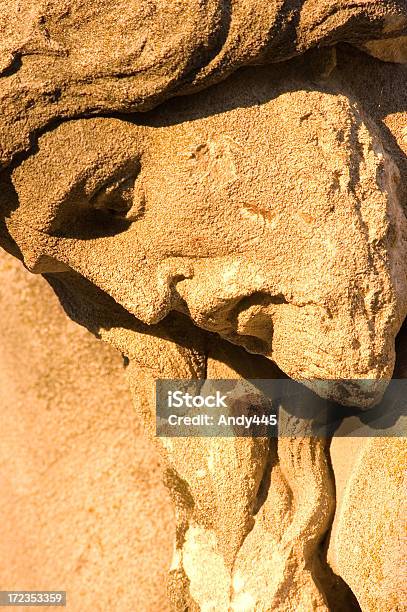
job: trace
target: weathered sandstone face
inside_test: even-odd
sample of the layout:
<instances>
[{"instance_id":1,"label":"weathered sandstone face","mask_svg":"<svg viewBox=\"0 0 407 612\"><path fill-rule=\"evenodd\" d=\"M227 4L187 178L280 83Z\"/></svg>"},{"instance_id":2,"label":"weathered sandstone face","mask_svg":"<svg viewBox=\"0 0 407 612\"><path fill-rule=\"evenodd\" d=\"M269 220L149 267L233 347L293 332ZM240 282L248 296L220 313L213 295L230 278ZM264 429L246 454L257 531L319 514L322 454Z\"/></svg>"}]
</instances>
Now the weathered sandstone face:
<instances>
[{"instance_id":1,"label":"weathered sandstone face","mask_svg":"<svg viewBox=\"0 0 407 612\"><path fill-rule=\"evenodd\" d=\"M365 409L378 401L393 371L395 337L407 313L406 152L407 67L406 60L407 0L191 0L182 3L165 0L0 0L0 244L34 273L45 275L70 317L122 352L135 411L159 450L175 512L175 548L169 579L169 600L179 612L334 611L392 612L401 608L400 589L391 576L381 579L401 557L398 541L402 477L396 463L403 457L403 441L371 441L355 459L348 443L303 434L289 404L282 406L278 420L293 435L274 438L155 438L155 383L157 379L191 379L196 388L215 379L297 378L325 397ZM104 378L98 393L107 392L95 422L90 410L78 411L79 431L95 431L108 462L127 453L114 454L116 430L112 424L108 438L101 433L118 419L128 434L133 425L117 413L120 391L112 388L102 353L84 360ZM62 372L64 386L55 375L49 388L69 388L68 370L86 378L82 355L67 344L69 369L53 346L45 346L54 369L43 369L46 388L51 372ZM4 473L21 461L15 446L3 445ZM92 441L88 453L68 453L76 467L88 456L87 470L94 475ZM395 377L405 375L404 340L399 334ZM40 398L48 400L36 371L25 380L28 396L37 379ZM51 575L65 576L71 567L61 555ZM350 412L343 407L327 405L320 419ZM247 382L251 409L261 399ZM37 482L32 464L20 480ZM42 465L51 460L62 451L52 446ZM122 526L114 529L114 539L127 539ZM89 569L89 580L74 577L80 588L94 580ZM134 608L132 596L126 593L125 608ZM31 294L24 290L16 314ZM54 344L63 355L65 337ZM62 439L77 441L63 428ZM387 520L392 508L396 508L396 520ZM35 458L42 455L30 438ZM340 463L349 457L348 473ZM19 469L12 477L19 487Z\"/></svg>"},{"instance_id":2,"label":"weathered sandstone face","mask_svg":"<svg viewBox=\"0 0 407 612\"><path fill-rule=\"evenodd\" d=\"M6 224L30 271L58 275L68 294L78 293L76 272L112 298L141 324L156 325L173 310L189 316L196 325L273 360L287 375L303 381L320 394L343 403L365 407L378 400L394 367L394 339L407 311L407 223L399 197L399 169L385 151L376 130L353 101L338 93L312 89L308 83L291 83L289 90L272 88L266 68L233 79L201 96L174 101L143 117L86 119L64 123L40 137L37 151L13 170L3 196L11 211ZM105 326L96 308L90 305L94 328ZM128 341L122 343L117 332L114 343L128 355ZM113 316L111 326L119 326Z\"/></svg>"}]
</instances>

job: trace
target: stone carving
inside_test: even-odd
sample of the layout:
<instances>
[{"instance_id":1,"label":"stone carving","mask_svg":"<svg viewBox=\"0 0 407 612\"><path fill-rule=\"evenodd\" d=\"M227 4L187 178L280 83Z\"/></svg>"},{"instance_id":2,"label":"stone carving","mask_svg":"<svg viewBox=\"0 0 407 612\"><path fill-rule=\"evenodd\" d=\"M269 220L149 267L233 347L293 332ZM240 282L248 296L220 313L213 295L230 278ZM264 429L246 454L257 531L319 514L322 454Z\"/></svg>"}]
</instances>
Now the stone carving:
<instances>
[{"instance_id":1,"label":"stone carving","mask_svg":"<svg viewBox=\"0 0 407 612\"><path fill-rule=\"evenodd\" d=\"M394 97L395 84L406 83L405 46L407 7L404 1L317 0L265 3L259 0L178 4L148 2L136 3L28 2L23 8L11 0L4 2L4 40L0 44L0 159L3 165L0 196L2 245L34 273L45 275L69 316L125 354L135 407L144 419L146 431L154 435L153 385L156 378L273 378L286 375L299 380L330 400L366 409L379 402L396 365L395 339L407 314L406 140L404 132L407 104L405 88ZM173 608L181 610L358 610L353 593L329 567L320 545L329 529L336 506L328 440L292 437L271 441L261 438L163 439L158 443L167 468L167 482L177 513L176 545L169 586ZM371 66L377 70L378 83L369 81L369 101L361 90ZM372 594L354 591L364 610L374 610ZM349 567L342 560L330 562L350 586ZM390 62L385 73L380 59ZM355 77L351 62L360 68Z\"/></svg>"}]
</instances>

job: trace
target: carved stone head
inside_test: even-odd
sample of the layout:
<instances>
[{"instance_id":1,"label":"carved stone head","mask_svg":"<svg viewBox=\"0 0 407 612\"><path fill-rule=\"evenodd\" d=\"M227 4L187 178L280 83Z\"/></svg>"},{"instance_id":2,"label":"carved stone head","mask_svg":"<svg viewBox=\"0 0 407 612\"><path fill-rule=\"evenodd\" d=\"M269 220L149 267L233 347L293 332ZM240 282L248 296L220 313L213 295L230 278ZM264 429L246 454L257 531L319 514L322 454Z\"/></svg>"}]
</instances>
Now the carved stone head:
<instances>
[{"instance_id":1,"label":"carved stone head","mask_svg":"<svg viewBox=\"0 0 407 612\"><path fill-rule=\"evenodd\" d=\"M254 3L237 3L227 22L221 3L211 2L201 20L195 20L181 9L157 9L145 1L130 19L127 3L109 11L124 10L123 24L137 31L137 42L114 49L109 37L109 12L105 13L103 46L95 34L101 29L100 14L74 4L45 12L32 8L32 30L21 31L14 48L3 52L5 74L1 108L14 110L3 126L2 158L7 162L14 155L13 164L3 172L1 203L5 214L4 244L16 252L32 272L44 273L58 290L69 313L99 333L102 327L123 327L121 316L142 331L164 333L167 316L174 311L202 328L274 361L288 375L341 402L366 406L378 399L394 367L394 339L407 313L407 223L400 199L398 168L384 148L379 131L349 94L333 81L323 81L334 68L334 52L326 52L318 80L303 72L301 60L290 64L282 74L278 67L246 69L202 93L192 93L222 79L241 65L286 59L320 43L331 45L340 39L362 44L366 38L365 23L370 22L368 39L399 35L407 21L400 6L383 16L376 3L362 2L356 20L346 18L346 2L295 3L294 13ZM88 115L144 110L178 93L191 94L160 105L150 112L92 118ZM89 30L89 39L74 30L75 18ZM120 333L114 342L126 355L130 352ZM163 25L169 15L176 26L172 36ZM277 27L279 18L284 25L277 36L265 24ZM262 21L247 9L261 6ZM253 45L242 42L247 28ZM332 381L322 389L317 381ZM370 379L371 385L351 382ZM29 153L15 157L25 147ZM221 40L227 41L217 54ZM48 66L52 76L44 78Z\"/></svg>"}]
</instances>

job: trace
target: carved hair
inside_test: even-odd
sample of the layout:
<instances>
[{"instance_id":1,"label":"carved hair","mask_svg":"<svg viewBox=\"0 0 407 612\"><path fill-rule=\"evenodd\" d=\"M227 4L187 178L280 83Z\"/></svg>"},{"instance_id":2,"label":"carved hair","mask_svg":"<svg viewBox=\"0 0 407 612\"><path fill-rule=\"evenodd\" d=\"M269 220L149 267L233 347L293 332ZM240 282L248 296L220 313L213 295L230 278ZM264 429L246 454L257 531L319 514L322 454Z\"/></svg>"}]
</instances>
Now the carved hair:
<instances>
[{"instance_id":1,"label":"carved hair","mask_svg":"<svg viewBox=\"0 0 407 612\"><path fill-rule=\"evenodd\" d=\"M42 131L59 119L116 112L132 112L150 109L172 96L198 91L224 78L241 66L286 60L317 46L331 46L340 41L356 44L368 41L398 36L407 31L407 0L268 0L191 0L179 3L161 0L101 0L96 3L77 0L0 0L0 148L0 166L9 164L14 155L29 148L32 135Z\"/></svg>"}]
</instances>

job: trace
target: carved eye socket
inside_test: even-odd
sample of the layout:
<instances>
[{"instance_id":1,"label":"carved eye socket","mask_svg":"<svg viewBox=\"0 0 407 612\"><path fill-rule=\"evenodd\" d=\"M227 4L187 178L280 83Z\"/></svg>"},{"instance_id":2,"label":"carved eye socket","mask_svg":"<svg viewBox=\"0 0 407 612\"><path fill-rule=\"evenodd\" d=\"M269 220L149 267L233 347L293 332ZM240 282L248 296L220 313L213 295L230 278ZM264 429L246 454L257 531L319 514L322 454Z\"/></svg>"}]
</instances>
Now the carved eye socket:
<instances>
[{"instance_id":1,"label":"carved eye socket","mask_svg":"<svg viewBox=\"0 0 407 612\"><path fill-rule=\"evenodd\" d=\"M110 184L99 189L95 195L91 198L91 203L94 208L106 211L116 216L125 216L132 207L133 205L133 200L134 178L130 177L124 177L124 178L117 180Z\"/></svg>"},{"instance_id":2,"label":"carved eye socket","mask_svg":"<svg viewBox=\"0 0 407 612\"><path fill-rule=\"evenodd\" d=\"M138 220L145 214L145 202L144 187L140 169L134 169L134 162L131 168L127 168L117 172L102 184L99 179L99 187L94 186L90 189L82 184L75 187L59 208L48 231L53 235L58 237L85 238L93 238L111 236L127 230L133 222Z\"/></svg>"},{"instance_id":3,"label":"carved eye socket","mask_svg":"<svg viewBox=\"0 0 407 612\"><path fill-rule=\"evenodd\" d=\"M136 177L132 174L118 178L102 186L92 197L90 201L93 208L102 211L111 215L131 221L138 219L144 213L145 201L144 191L139 173Z\"/></svg>"}]
</instances>

